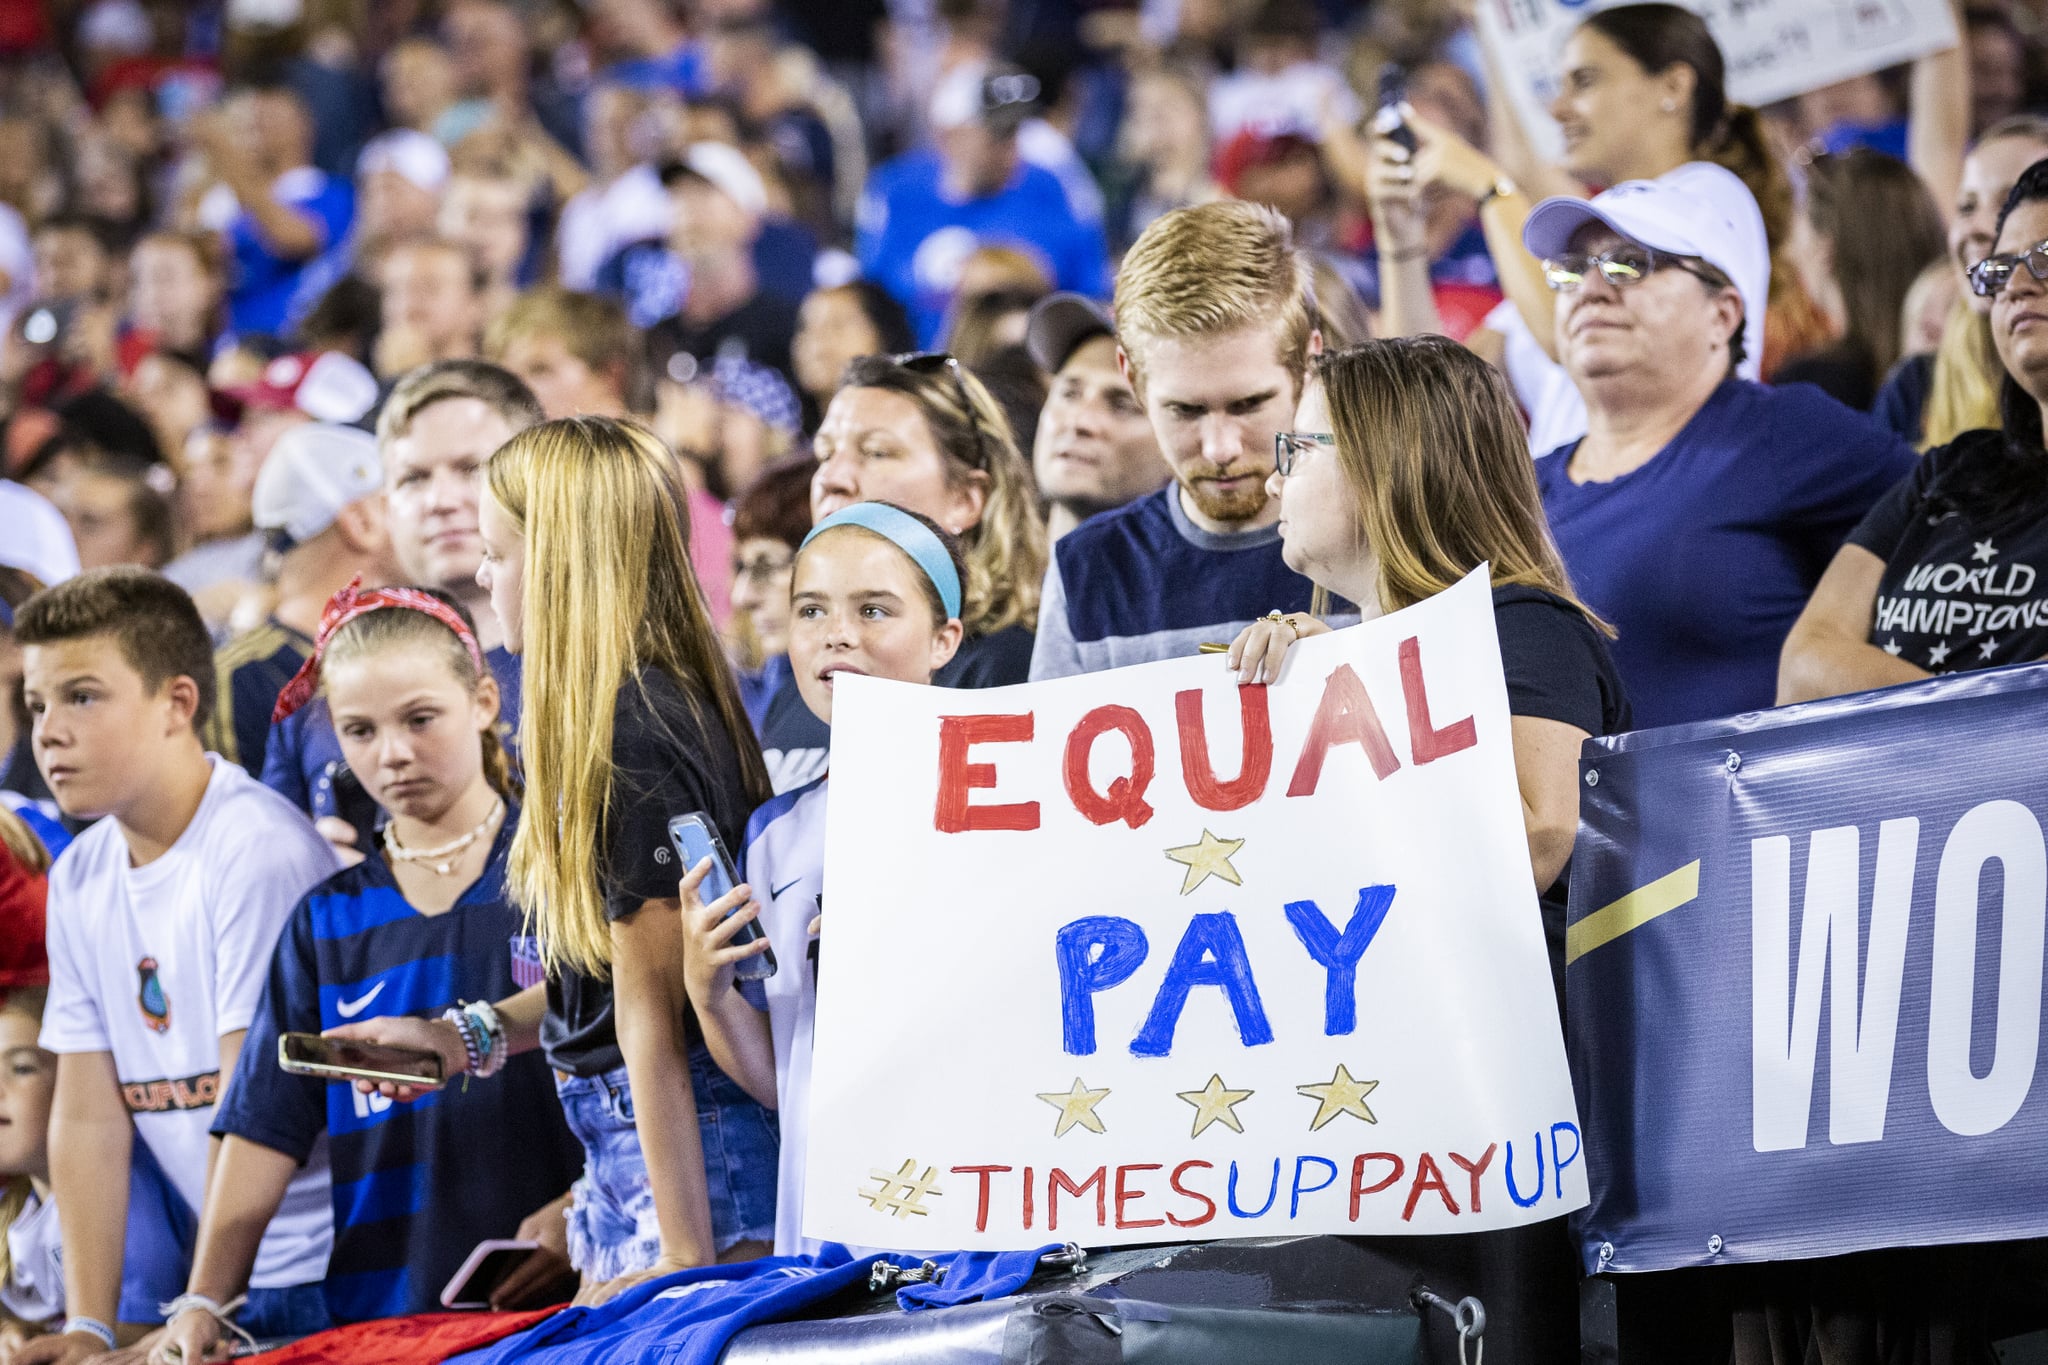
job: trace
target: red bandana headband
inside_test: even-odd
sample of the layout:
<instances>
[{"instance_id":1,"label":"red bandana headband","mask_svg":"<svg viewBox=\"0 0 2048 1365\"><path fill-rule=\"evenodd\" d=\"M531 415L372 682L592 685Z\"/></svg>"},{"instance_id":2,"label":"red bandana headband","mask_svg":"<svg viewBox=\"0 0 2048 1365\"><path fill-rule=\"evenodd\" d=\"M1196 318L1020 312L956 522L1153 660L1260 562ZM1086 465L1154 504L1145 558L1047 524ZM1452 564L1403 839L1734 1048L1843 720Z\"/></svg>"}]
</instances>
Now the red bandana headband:
<instances>
[{"instance_id":1,"label":"red bandana headband","mask_svg":"<svg viewBox=\"0 0 2048 1365\"><path fill-rule=\"evenodd\" d=\"M415 588L379 588L359 592L360 573L329 600L320 619L313 651L280 693L271 717L274 725L310 702L317 688L323 655L333 636L349 622L380 609L404 609L422 612L448 627L465 646L480 677L487 668L474 633L454 608L431 594Z\"/></svg>"}]
</instances>

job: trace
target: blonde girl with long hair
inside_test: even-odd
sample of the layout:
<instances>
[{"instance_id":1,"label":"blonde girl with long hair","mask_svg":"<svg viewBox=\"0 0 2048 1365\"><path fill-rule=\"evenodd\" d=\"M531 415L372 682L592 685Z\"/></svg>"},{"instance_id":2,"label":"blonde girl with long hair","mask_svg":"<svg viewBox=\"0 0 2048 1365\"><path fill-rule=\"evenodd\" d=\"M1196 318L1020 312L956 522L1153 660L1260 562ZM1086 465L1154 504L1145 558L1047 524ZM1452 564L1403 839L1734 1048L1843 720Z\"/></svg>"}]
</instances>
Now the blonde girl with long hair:
<instances>
[{"instance_id":1,"label":"blonde girl with long hair","mask_svg":"<svg viewBox=\"0 0 2048 1365\"><path fill-rule=\"evenodd\" d=\"M485 550L479 581L489 592L510 649L524 655L519 747L527 798L510 853L507 883L534 936L545 983L454 1021L389 1020L370 1037L438 1049L450 1074L490 1068L492 1055L540 1046L557 1075L564 1111L587 1156L566 1220L570 1259L585 1281L579 1302L599 1303L638 1281L676 1270L762 1254L773 1234L777 1148L773 1118L712 1062L686 1000L678 868L666 832L672 816L703 812L729 849L739 847L748 813L770 794L765 771L688 554L688 488L679 459L642 425L605 418L567 418L522 431L491 456L479 524Z\"/></svg>"},{"instance_id":2,"label":"blonde girl with long hair","mask_svg":"<svg viewBox=\"0 0 2048 1365\"><path fill-rule=\"evenodd\" d=\"M887 501L931 520L962 543L968 564L961 617L966 636L955 657L933 680L942 687L989 687L1024 682L1028 676L1049 545L1028 463L1019 450L1001 407L977 378L952 355L936 352L859 358L849 365L816 434L811 504L814 523L858 501ZM830 732L787 687L771 701L761 732L777 792L790 790L823 774Z\"/></svg>"}]
</instances>

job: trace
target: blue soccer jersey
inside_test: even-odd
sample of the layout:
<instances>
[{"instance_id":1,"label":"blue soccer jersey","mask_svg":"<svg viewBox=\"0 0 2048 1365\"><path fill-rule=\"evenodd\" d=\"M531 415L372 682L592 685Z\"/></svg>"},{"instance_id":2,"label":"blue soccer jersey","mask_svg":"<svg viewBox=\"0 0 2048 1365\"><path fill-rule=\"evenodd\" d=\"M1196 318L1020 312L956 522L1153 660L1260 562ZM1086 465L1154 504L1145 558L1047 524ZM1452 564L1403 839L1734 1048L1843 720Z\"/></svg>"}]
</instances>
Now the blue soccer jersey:
<instances>
[{"instance_id":1,"label":"blue soccer jersey","mask_svg":"<svg viewBox=\"0 0 2048 1365\"><path fill-rule=\"evenodd\" d=\"M278 943L268 980L214 1133L244 1138L304 1161L322 1131L330 1135L335 1243L326 1284L330 1312L340 1322L436 1310L440 1291L480 1240L511 1237L522 1219L565 1191L582 1168L582 1151L563 1121L551 1077L538 1051L514 1058L496 1078L455 1083L414 1103L402 1104L278 1069L277 1037L284 1032L314 1032L383 1015L437 1015L460 1000L498 1000L515 992L511 945L522 926L504 891L505 864L518 813L508 809L484 874L444 914L425 916L408 903L378 852L331 877L302 898Z\"/></svg>"}]
</instances>

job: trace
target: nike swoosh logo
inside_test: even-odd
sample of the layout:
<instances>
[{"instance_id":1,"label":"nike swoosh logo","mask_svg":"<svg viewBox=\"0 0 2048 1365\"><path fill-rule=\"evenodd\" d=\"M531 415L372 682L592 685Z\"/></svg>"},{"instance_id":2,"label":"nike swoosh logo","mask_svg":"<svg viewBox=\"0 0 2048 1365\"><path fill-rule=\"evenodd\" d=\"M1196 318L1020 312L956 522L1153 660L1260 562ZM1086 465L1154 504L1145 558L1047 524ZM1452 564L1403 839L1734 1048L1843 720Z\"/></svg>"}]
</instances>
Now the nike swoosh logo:
<instances>
[{"instance_id":1,"label":"nike swoosh logo","mask_svg":"<svg viewBox=\"0 0 2048 1365\"><path fill-rule=\"evenodd\" d=\"M796 878L780 887L772 889L771 894L771 900L776 899L793 887L797 885L801 878Z\"/></svg>"},{"instance_id":2,"label":"nike swoosh logo","mask_svg":"<svg viewBox=\"0 0 2048 1365\"><path fill-rule=\"evenodd\" d=\"M338 1001L336 1007L337 1012L343 1019L353 1019L364 1011L373 1002L389 982L379 982L369 993L354 1001Z\"/></svg>"}]
</instances>

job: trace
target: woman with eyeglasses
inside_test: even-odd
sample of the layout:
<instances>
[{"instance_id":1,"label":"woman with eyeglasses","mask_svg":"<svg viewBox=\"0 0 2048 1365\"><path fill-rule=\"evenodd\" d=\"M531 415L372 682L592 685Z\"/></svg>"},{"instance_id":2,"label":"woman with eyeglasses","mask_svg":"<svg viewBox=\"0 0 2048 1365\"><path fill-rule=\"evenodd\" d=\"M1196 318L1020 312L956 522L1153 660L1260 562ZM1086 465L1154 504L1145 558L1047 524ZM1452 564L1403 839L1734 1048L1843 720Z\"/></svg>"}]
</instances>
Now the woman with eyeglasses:
<instances>
[{"instance_id":1,"label":"woman with eyeglasses","mask_svg":"<svg viewBox=\"0 0 2048 1365\"><path fill-rule=\"evenodd\" d=\"M1510 709L1517 783L1552 974L1561 998L1568 866L1578 825L1578 753L1586 738L1628 729L1631 713L1606 643L1609 631L1577 595L1545 526L1520 417L1503 375L1468 350L1440 336L1370 342L1316 357L1290 432L1280 432L1269 492L1281 507L1282 558L1333 596L1357 603L1367 618L1414 604L1451 586L1481 564L1488 564ZM1488 1344L1506 1360L1548 1362L1578 1359L1576 1269L1559 1220L1509 1232L1413 1241L1384 1250L1429 1271L1464 1277L1486 1304ZM1234 640L1226 661L1242 684L1276 679L1292 641L1330 629L1312 616L1255 621Z\"/></svg>"},{"instance_id":2,"label":"woman with eyeglasses","mask_svg":"<svg viewBox=\"0 0 2048 1365\"><path fill-rule=\"evenodd\" d=\"M1041 585L1050 553L1027 462L1019 452L1001 407L976 377L948 353L863 356L848 366L813 441L819 463L810 488L814 522L858 501L886 501L928 518L961 541L967 565L962 611L963 640L956 655L933 679L941 687L992 687L1027 681ZM813 780L824 772L830 730L786 687L771 701L761 732L773 784L779 793Z\"/></svg>"},{"instance_id":3,"label":"woman with eyeglasses","mask_svg":"<svg viewBox=\"0 0 2048 1365\"><path fill-rule=\"evenodd\" d=\"M1557 300L1555 340L1563 366L1587 407L1588 434L1536 463L1536 478L1552 533L1584 601L1619 630L1613 652L1640 726L1668 725L1768 707L1775 697L1778 650L1831 556L1870 507L1911 469L1914 453L1894 435L1808 386L1769 389L1738 376L1747 298L1731 281L1742 278L1741 239L1711 202L1665 182L1634 182L1593 199L1549 199L1533 210L1523 234Z\"/></svg>"},{"instance_id":4,"label":"woman with eyeglasses","mask_svg":"<svg viewBox=\"0 0 2048 1365\"><path fill-rule=\"evenodd\" d=\"M1990 336L2004 370L2000 403L2004 428L1973 430L1926 454L1908 478L1878 502L1835 556L1785 645L1778 679L1780 703L1834 695L1959 671L2048 658L2048 451L2043 442L2043 413L2048 404L2048 161L2039 161L2022 173L2004 205L1989 255L1969 272L1973 291L1990 305Z\"/></svg>"}]
</instances>

